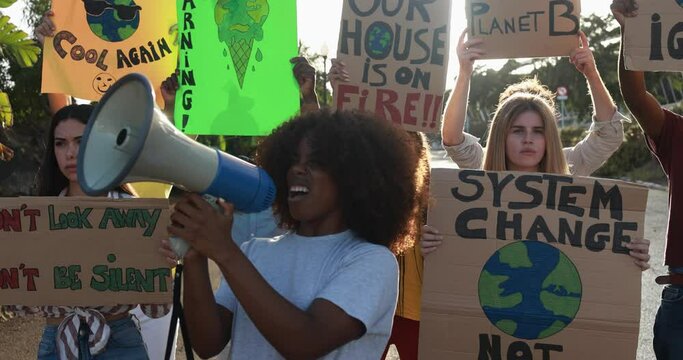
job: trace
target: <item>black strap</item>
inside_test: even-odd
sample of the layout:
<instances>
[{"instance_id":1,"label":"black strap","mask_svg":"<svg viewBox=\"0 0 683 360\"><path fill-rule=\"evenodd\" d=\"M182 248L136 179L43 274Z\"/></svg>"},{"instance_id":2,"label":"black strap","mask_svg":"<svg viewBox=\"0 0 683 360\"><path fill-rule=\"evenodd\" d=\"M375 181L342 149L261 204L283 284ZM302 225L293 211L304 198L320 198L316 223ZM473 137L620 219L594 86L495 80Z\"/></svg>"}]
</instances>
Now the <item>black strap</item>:
<instances>
[{"instance_id":1,"label":"black strap","mask_svg":"<svg viewBox=\"0 0 683 360\"><path fill-rule=\"evenodd\" d=\"M181 334L183 338L184 346L187 360L194 360L193 353L188 331L185 323L184 316L180 299L181 289L183 264L178 264L175 269L175 273L173 293L173 307L166 349L165 356L165 360L170 360L176 333L178 319L180 322Z\"/></svg>"}]
</instances>

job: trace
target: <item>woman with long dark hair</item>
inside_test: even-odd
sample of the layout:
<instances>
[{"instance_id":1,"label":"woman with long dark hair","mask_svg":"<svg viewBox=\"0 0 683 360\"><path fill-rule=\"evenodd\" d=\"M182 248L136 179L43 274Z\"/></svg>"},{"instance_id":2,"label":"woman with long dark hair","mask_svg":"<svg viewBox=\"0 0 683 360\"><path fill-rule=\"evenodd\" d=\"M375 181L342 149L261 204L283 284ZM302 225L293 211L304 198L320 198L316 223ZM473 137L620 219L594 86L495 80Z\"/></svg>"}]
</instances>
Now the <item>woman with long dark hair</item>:
<instances>
[{"instance_id":1,"label":"woman with long dark hair","mask_svg":"<svg viewBox=\"0 0 683 360\"><path fill-rule=\"evenodd\" d=\"M129 311L137 307L136 303L123 305L87 307L71 306L46 306L32 307L16 305L10 309L18 315L38 315L46 318L46 324L38 350L38 359L148 359L147 351L139 329ZM77 162L80 143L88 120L93 110L93 105L74 105L65 106L54 114L48 134L45 155L37 177L38 196L86 196L78 183ZM167 313L170 305L141 305L142 310L148 317L157 318ZM135 195L125 185L109 192L107 196L112 199L130 198Z\"/></svg>"}]
</instances>

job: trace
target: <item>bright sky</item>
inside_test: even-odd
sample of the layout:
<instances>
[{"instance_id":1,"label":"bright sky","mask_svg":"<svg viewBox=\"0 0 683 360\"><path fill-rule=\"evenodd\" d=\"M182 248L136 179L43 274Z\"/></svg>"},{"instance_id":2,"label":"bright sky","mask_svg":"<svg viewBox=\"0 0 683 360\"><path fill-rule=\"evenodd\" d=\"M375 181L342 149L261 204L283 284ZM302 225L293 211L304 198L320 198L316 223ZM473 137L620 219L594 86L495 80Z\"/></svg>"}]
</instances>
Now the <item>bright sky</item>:
<instances>
[{"instance_id":1,"label":"bright sky","mask_svg":"<svg viewBox=\"0 0 683 360\"><path fill-rule=\"evenodd\" d=\"M315 52L319 52L324 44L329 48L329 57L334 57L336 51L340 21L342 0L297 0L298 10L298 31L300 40ZM451 39L451 56L450 56L447 87L451 87L458 65L454 51L460 33L466 26L466 22L464 6L464 0L452 0ZM582 14L586 15L593 13L603 16L609 13L609 6L612 0L582 0ZM24 5L24 0L20 0L11 7L2 11L10 15L14 23L19 25L26 32L31 33L23 20L22 12ZM501 67L504 61L499 60L482 61L482 64L494 67ZM394 2L398 0L387 0Z\"/></svg>"}]
</instances>

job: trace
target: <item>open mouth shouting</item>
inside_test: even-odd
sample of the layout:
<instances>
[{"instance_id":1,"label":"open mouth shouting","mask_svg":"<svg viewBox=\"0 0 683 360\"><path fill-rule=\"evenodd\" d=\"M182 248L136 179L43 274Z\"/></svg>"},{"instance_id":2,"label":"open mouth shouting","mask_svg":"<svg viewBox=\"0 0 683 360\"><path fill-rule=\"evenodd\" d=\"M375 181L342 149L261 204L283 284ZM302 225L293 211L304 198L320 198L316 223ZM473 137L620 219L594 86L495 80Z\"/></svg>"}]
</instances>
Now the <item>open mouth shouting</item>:
<instances>
[{"instance_id":1,"label":"open mouth shouting","mask_svg":"<svg viewBox=\"0 0 683 360\"><path fill-rule=\"evenodd\" d=\"M310 191L308 187L306 186L296 185L292 185L289 189L289 195L288 200L291 201L296 201L300 200L306 196Z\"/></svg>"}]
</instances>

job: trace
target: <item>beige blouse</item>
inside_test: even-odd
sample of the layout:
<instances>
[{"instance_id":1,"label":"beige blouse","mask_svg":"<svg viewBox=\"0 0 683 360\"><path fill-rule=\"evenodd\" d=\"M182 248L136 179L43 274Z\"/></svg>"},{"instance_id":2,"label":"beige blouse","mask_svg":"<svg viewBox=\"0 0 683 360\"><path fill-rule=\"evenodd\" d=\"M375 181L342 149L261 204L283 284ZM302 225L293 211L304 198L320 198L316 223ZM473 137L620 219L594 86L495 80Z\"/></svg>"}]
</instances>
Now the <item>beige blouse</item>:
<instances>
[{"instance_id":1,"label":"beige blouse","mask_svg":"<svg viewBox=\"0 0 683 360\"><path fill-rule=\"evenodd\" d=\"M623 141L624 133L622 121L629 121L626 117L616 110L610 121L596 121L594 117L587 136L574 146L563 149L571 175L589 176L607 161L612 154L618 149ZM464 133L464 142L451 146L443 145L448 155L460 168L475 169L481 169L485 150L479 142L478 138L468 133Z\"/></svg>"}]
</instances>

